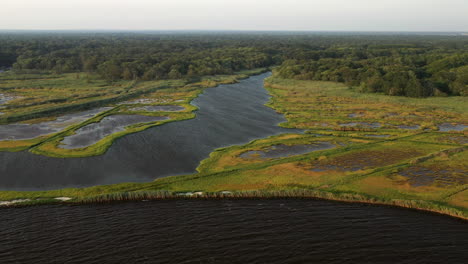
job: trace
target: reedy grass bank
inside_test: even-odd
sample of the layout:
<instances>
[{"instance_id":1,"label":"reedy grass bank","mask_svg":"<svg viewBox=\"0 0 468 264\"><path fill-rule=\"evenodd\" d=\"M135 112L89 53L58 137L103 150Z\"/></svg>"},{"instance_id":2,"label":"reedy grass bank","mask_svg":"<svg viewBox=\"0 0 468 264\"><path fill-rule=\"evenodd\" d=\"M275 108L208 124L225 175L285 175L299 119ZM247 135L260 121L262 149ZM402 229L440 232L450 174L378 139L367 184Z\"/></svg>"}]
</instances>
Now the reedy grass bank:
<instances>
[{"instance_id":1,"label":"reedy grass bank","mask_svg":"<svg viewBox=\"0 0 468 264\"><path fill-rule=\"evenodd\" d=\"M379 197L356 193L351 193L335 191L328 191L305 189L295 189L293 190L256 190L252 191L220 192L193 192L177 193L165 191L146 191L126 193L118 193L92 197L73 201L73 203L103 203L119 201L137 201L152 200L175 199L279 199L277 198L286 199L290 198L299 199L320 199L344 202L361 203L379 205L386 205L428 211L447 215L463 219L468 221L468 210L448 205L440 202L419 200L385 199Z\"/></svg>"},{"instance_id":2,"label":"reedy grass bank","mask_svg":"<svg viewBox=\"0 0 468 264\"><path fill-rule=\"evenodd\" d=\"M450 216L465 220L468 220L468 209L453 206L440 202L434 201L414 200L392 199L385 199L379 197L356 193L307 189L292 189L290 190L267 190L239 191L231 192L227 191L219 192L173 192L161 190L150 191L119 192L74 199L66 202L56 200L52 198L46 198L38 199L2 207L21 207L28 206L57 204L72 205L94 204L119 202L140 201L176 200L191 199L291 199L320 199L341 202L391 206L413 209L436 213Z\"/></svg>"}]
</instances>

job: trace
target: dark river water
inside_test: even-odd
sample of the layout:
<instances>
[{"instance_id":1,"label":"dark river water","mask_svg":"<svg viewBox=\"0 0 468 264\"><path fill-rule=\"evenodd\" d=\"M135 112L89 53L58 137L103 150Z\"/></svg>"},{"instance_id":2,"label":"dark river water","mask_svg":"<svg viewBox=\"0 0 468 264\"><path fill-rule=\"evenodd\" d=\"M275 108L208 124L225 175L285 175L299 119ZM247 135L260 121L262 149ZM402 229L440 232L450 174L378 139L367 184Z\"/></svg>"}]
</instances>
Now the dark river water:
<instances>
[{"instance_id":1,"label":"dark river water","mask_svg":"<svg viewBox=\"0 0 468 264\"><path fill-rule=\"evenodd\" d=\"M25 152L12 153L0 152L0 190L42 190L69 187L79 187L126 182L142 182L165 176L194 173L201 160L207 158L214 149L226 146L246 143L252 140L291 131L277 126L278 123L285 121L284 117L264 105L269 99L269 95L263 87L263 79L270 74L266 73L243 80L239 83L230 85L222 85L218 87L208 89L192 102L200 108L195 119L171 123L126 136L116 141L113 145L104 155L86 158L64 159L46 157Z\"/></svg>"},{"instance_id":2,"label":"dark river water","mask_svg":"<svg viewBox=\"0 0 468 264\"><path fill-rule=\"evenodd\" d=\"M411 263L467 263L468 225L463 221L444 216L409 210L395 208L312 200L181 200L177 201L166 201L75 206L48 206L0 209L0 263L199 263Z\"/></svg>"}]
</instances>

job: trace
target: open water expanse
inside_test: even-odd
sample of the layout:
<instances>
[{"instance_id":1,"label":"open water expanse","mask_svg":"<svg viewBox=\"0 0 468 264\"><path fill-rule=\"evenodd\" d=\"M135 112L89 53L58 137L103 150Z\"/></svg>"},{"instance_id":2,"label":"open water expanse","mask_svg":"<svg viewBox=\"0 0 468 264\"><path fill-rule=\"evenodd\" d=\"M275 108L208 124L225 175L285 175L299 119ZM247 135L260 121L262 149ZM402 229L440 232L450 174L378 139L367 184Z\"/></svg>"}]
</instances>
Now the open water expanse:
<instances>
[{"instance_id":1,"label":"open water expanse","mask_svg":"<svg viewBox=\"0 0 468 264\"><path fill-rule=\"evenodd\" d=\"M466 222L445 216L397 208L351 204L313 200L275 200L185 200L74 206L46 206L0 209L0 263L190 263L358 263L407 263L411 264L446 263L467 263L468 228Z\"/></svg>"}]
</instances>

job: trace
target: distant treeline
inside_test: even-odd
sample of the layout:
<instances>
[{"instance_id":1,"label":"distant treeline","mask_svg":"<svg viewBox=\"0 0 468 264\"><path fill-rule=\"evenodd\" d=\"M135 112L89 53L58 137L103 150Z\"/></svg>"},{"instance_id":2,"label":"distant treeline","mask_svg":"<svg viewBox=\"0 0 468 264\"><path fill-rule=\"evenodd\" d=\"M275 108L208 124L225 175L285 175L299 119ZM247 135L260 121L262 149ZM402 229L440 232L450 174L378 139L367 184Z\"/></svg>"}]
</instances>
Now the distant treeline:
<instances>
[{"instance_id":1,"label":"distant treeline","mask_svg":"<svg viewBox=\"0 0 468 264\"><path fill-rule=\"evenodd\" d=\"M111 81L121 79L131 80L136 79L148 80L173 79L220 74L230 74L236 71L270 66L280 63L277 50L266 49L268 43L260 44L252 43L253 38L219 37L215 35L170 35L148 34L102 34L93 35L89 34L8 35L0 35L0 65L10 65L15 70L26 72L33 70L44 71L52 71L56 73L82 72L97 73L106 79Z\"/></svg>"},{"instance_id":2,"label":"distant treeline","mask_svg":"<svg viewBox=\"0 0 468 264\"><path fill-rule=\"evenodd\" d=\"M460 39L453 37L453 39L426 40L424 39L410 43L380 44L334 45L322 51L305 51L303 57L284 61L281 66L275 71L275 75L285 78L305 80L316 80L342 82L363 92L371 92L413 97L418 97L456 95L468 96L468 38Z\"/></svg>"},{"instance_id":3,"label":"distant treeline","mask_svg":"<svg viewBox=\"0 0 468 264\"><path fill-rule=\"evenodd\" d=\"M299 33L172 33L47 33L43 34L31 33L2 33L0 37L0 67L11 67L18 72L50 71L57 73L80 72L96 73L110 81L121 79L132 80L136 79L147 80L191 78L205 75L228 74L241 70L280 65L274 72L280 77L308 80L319 80L343 82L364 92L377 92L393 95L420 97L436 95L468 95L468 37L460 36L375 35L350 35Z\"/></svg>"}]
</instances>

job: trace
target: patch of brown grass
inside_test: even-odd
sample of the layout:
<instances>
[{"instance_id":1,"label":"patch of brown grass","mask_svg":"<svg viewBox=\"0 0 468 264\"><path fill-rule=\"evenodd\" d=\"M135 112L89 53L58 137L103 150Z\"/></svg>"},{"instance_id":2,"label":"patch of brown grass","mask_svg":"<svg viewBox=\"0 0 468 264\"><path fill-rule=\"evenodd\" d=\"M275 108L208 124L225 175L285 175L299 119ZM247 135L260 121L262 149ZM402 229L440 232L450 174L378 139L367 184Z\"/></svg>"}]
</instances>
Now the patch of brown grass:
<instances>
[{"instance_id":1,"label":"patch of brown grass","mask_svg":"<svg viewBox=\"0 0 468 264\"><path fill-rule=\"evenodd\" d=\"M406 182L414 187L436 185L434 186L446 187L456 185L461 185L468 184L468 168L465 166L459 166L455 167L451 166L439 166L435 164L423 166L412 166L401 171L397 174L406 177Z\"/></svg>"},{"instance_id":2,"label":"patch of brown grass","mask_svg":"<svg viewBox=\"0 0 468 264\"><path fill-rule=\"evenodd\" d=\"M462 207L467 208L468 208L468 190L464 190L464 191L458 193L450 197L449 201L448 202L453 205Z\"/></svg>"},{"instance_id":3,"label":"patch of brown grass","mask_svg":"<svg viewBox=\"0 0 468 264\"><path fill-rule=\"evenodd\" d=\"M405 149L372 150L362 150L364 151L346 153L329 159L325 159L314 161L310 164L313 170L318 171L327 171L331 170L340 171L357 171L370 168L381 167L391 165L409 159L423 155L424 153L414 149L409 148Z\"/></svg>"}]
</instances>

